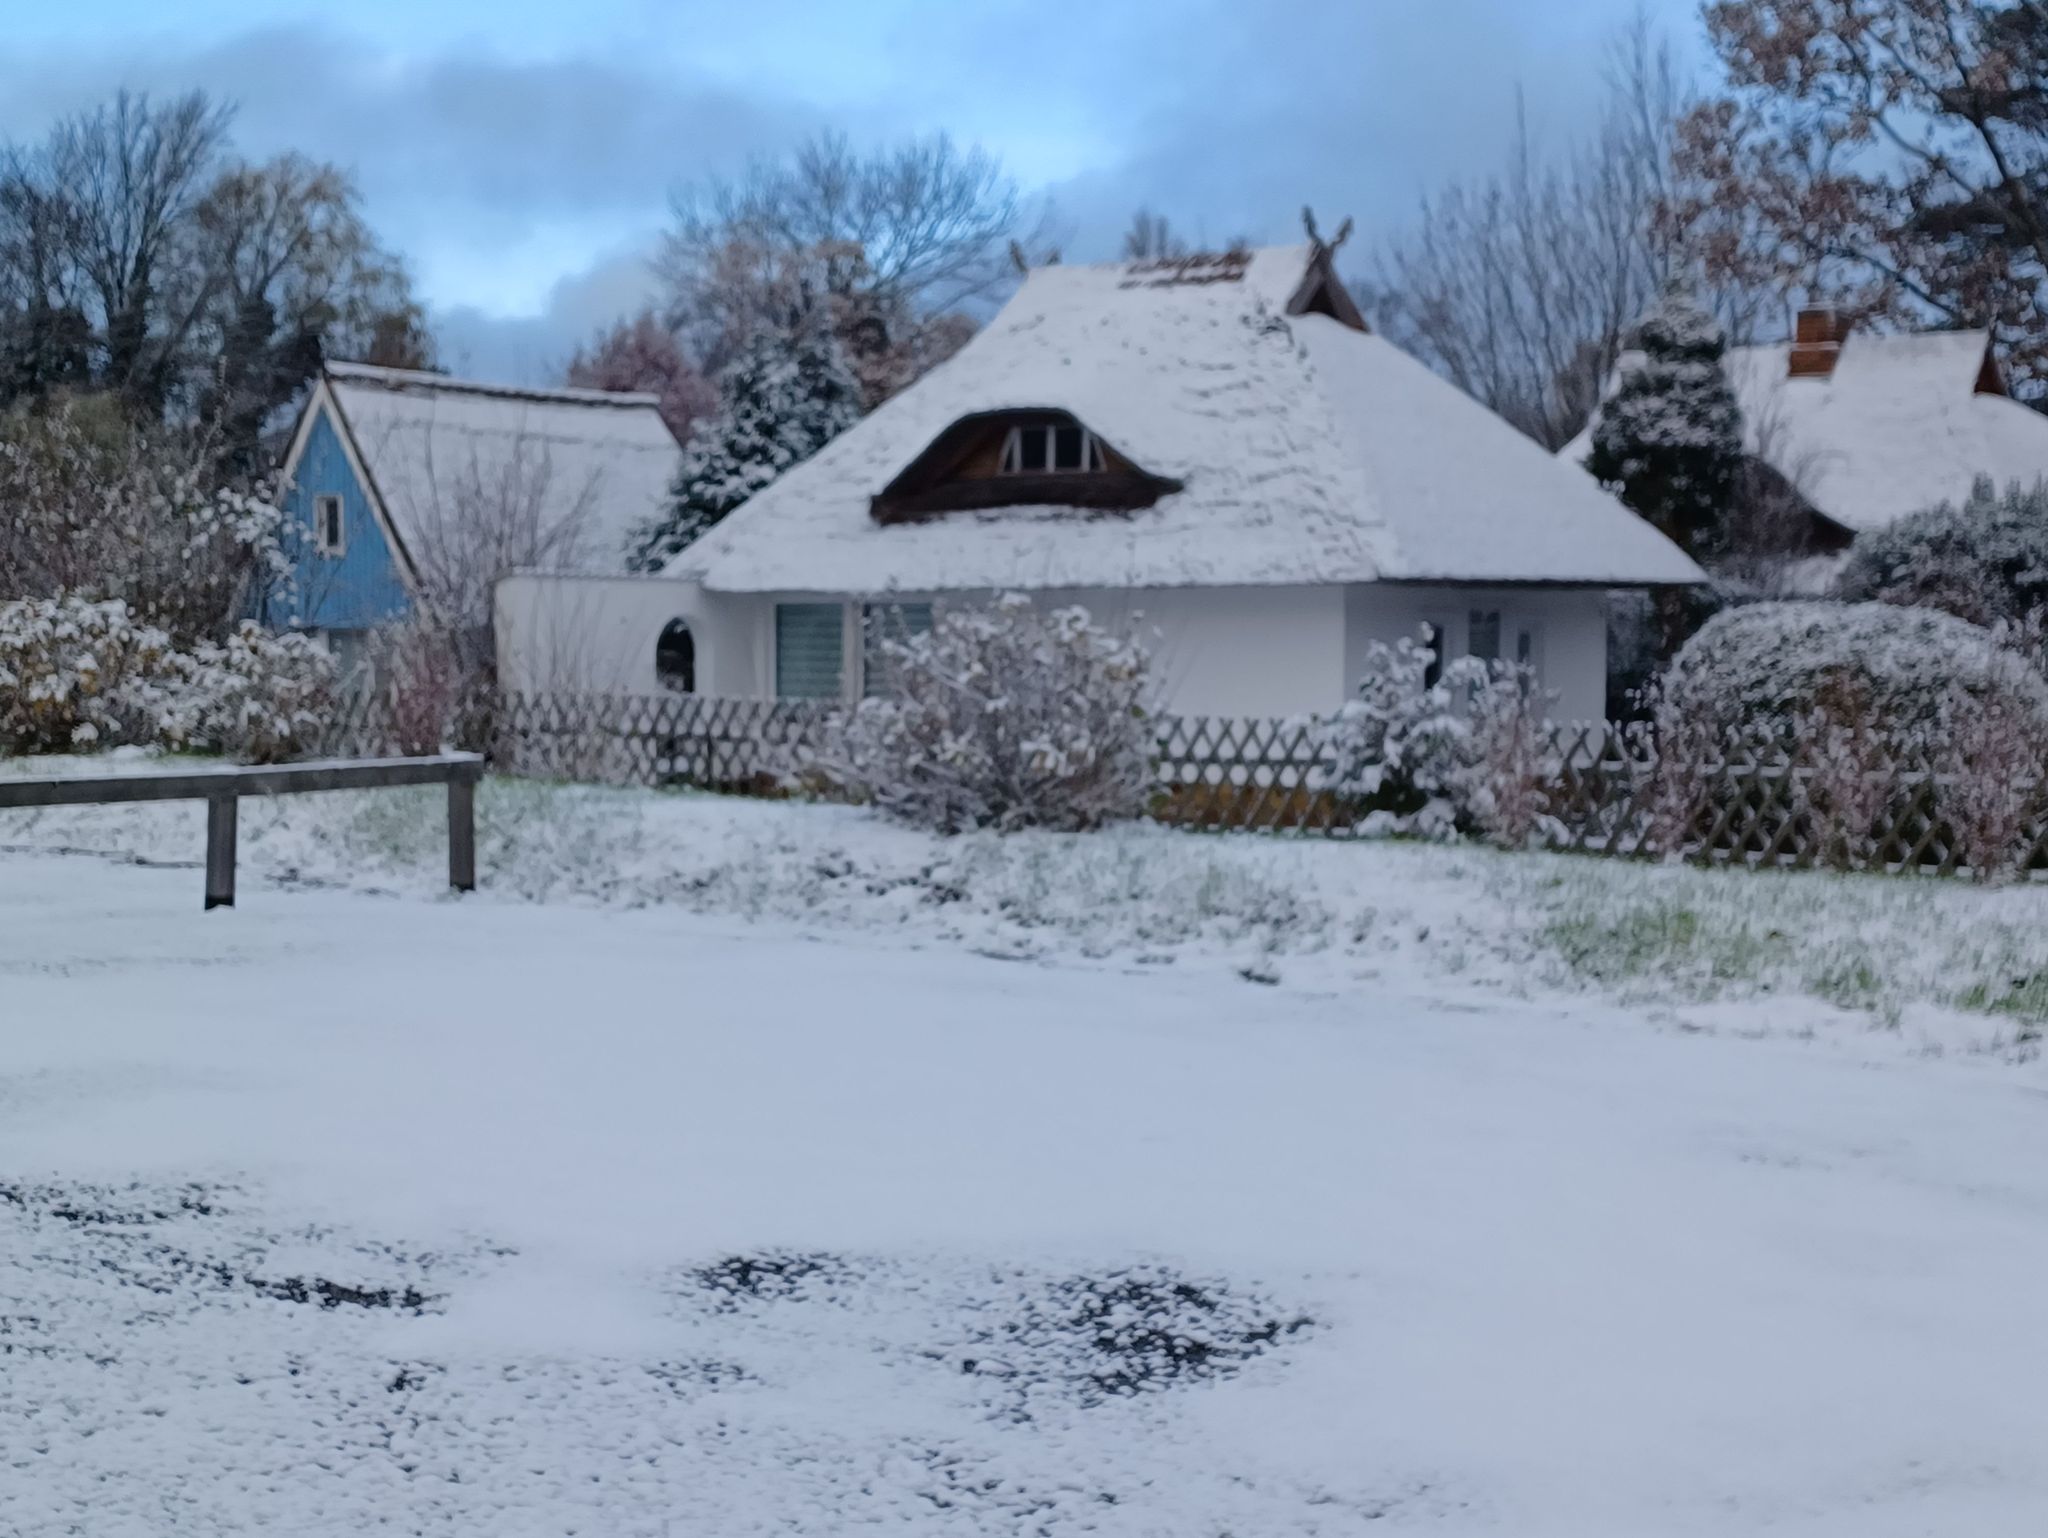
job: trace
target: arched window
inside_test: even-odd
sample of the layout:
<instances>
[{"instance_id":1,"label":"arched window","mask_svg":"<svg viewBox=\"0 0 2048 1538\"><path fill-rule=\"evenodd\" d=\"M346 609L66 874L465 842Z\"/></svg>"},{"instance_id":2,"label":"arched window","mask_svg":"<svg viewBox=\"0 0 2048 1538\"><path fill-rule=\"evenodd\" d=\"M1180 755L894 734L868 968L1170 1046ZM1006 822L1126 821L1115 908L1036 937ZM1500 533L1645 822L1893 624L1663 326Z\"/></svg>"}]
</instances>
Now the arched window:
<instances>
[{"instance_id":1,"label":"arched window","mask_svg":"<svg viewBox=\"0 0 2048 1538\"><path fill-rule=\"evenodd\" d=\"M694 638L687 620L677 619L668 623L661 632L655 647L655 668L658 681L664 688L685 693L694 693L696 684L696 662Z\"/></svg>"}]
</instances>

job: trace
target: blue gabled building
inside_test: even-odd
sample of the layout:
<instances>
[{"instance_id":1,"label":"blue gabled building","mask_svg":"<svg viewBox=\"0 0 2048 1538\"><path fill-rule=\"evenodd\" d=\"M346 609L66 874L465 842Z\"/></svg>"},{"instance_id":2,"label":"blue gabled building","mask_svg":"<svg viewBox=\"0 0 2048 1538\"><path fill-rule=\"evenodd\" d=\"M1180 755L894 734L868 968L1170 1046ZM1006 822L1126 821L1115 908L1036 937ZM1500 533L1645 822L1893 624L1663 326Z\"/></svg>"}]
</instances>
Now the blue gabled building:
<instances>
[{"instance_id":1,"label":"blue gabled building","mask_svg":"<svg viewBox=\"0 0 2048 1538\"><path fill-rule=\"evenodd\" d=\"M323 633L346 655L374 628L410 616L429 596L459 590L486 592L505 562L563 572L622 572L632 532L665 505L681 452L652 395L491 385L425 372L332 362L324 367L300 415L282 469L290 573L266 595L265 615L274 626Z\"/></svg>"}]
</instances>

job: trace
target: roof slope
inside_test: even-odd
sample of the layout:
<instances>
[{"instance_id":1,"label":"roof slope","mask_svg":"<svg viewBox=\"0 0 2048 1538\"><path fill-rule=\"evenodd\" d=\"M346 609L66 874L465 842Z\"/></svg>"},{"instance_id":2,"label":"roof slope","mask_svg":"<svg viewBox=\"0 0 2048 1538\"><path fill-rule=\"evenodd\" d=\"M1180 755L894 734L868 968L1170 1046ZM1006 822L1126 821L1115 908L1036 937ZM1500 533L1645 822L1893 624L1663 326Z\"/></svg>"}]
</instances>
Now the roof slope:
<instances>
[{"instance_id":1,"label":"roof slope","mask_svg":"<svg viewBox=\"0 0 2048 1538\"><path fill-rule=\"evenodd\" d=\"M665 503L681 452L652 395L578 390L535 390L475 383L430 373L334 362L325 369L325 381L386 512L411 550L433 549L437 540L456 538L465 519L523 521L530 529L556 534L546 560L552 568L593 572L624 571L629 535Z\"/></svg>"},{"instance_id":2,"label":"roof slope","mask_svg":"<svg viewBox=\"0 0 2048 1538\"><path fill-rule=\"evenodd\" d=\"M1989 345L1988 332L1973 331L1885 336L1853 334L1842 345L1832 377L1789 378L1790 343L1729 349L1725 367L1742 409L1747 448L1786 477L1818 512L1851 532L1881 527L1913 511L1966 498L1977 475L2029 484L2048 474L2048 418L2001 395L1975 393ZM1593 424L1559 454L1578 464L1590 453Z\"/></svg>"},{"instance_id":3,"label":"roof slope","mask_svg":"<svg viewBox=\"0 0 2048 1538\"><path fill-rule=\"evenodd\" d=\"M1564 465L1387 342L1317 314L1288 318L1284 309L1310 269L1310 247L1257 251L1239 281L1156 283L1125 265L1036 268L1002 313L960 353L751 499L669 565L670 574L696 576L711 590L859 592L1302 584L1421 579L1629 584L1700 581L1693 563L1574 467ZM1066 507L1013 507L882 526L871 517L869 501L946 428L967 414L1027 408L1065 409L1144 470L1184 483L1147 510L1112 515Z\"/></svg>"}]
</instances>

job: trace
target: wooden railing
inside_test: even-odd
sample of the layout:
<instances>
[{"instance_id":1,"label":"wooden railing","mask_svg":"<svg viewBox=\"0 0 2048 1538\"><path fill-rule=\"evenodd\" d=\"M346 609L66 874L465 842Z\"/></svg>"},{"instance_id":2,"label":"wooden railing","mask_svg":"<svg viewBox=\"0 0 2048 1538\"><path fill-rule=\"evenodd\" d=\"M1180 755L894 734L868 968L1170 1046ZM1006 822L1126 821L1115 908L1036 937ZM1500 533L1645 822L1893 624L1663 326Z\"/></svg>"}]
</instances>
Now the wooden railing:
<instances>
[{"instance_id":1,"label":"wooden railing","mask_svg":"<svg viewBox=\"0 0 2048 1538\"><path fill-rule=\"evenodd\" d=\"M266 766L209 765L94 775L71 774L36 778L0 778L0 808L204 800L208 807L204 906L207 910L234 905L239 797L442 784L448 789L449 884L457 892L475 889L474 792L483 770L483 757L470 752L403 758L318 761Z\"/></svg>"}]
</instances>

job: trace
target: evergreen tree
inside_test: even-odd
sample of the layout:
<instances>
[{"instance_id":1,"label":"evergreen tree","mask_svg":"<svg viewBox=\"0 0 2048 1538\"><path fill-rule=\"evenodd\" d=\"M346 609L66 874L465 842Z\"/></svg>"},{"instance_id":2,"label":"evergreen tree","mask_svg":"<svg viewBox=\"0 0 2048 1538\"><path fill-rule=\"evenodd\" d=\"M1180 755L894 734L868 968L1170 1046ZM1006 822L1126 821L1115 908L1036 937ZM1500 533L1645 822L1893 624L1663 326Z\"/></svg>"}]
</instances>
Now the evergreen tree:
<instances>
[{"instance_id":1,"label":"evergreen tree","mask_svg":"<svg viewBox=\"0 0 2048 1538\"><path fill-rule=\"evenodd\" d=\"M1602 407L1586 469L1616 489L1624 502L1695 558L1704 561L1726 552L1726 516L1736 493L1743 460L1741 412L1722 366L1726 343L1718 324L1677 289L1672 289L1638 322L1616 394Z\"/></svg>"},{"instance_id":2,"label":"evergreen tree","mask_svg":"<svg viewBox=\"0 0 2048 1538\"><path fill-rule=\"evenodd\" d=\"M667 510L636 533L629 561L636 570L655 571L785 471L814 454L860 417L860 391L832 331L821 323L805 323L790 331L767 329L756 334L719 376L719 417L698 429L685 451Z\"/></svg>"}]
</instances>

